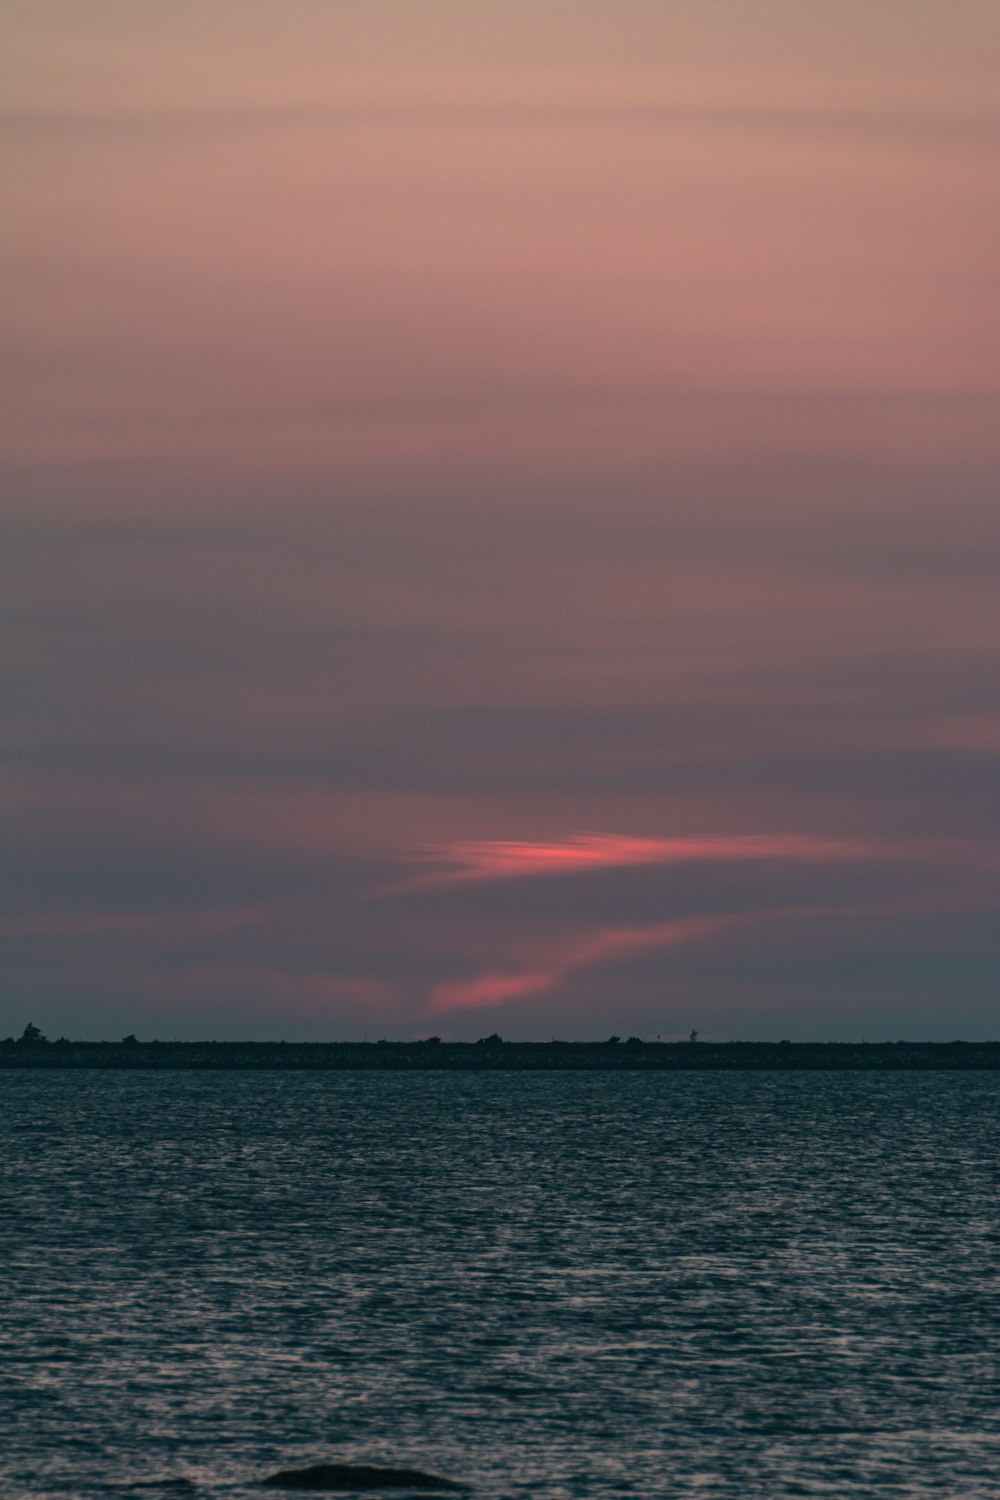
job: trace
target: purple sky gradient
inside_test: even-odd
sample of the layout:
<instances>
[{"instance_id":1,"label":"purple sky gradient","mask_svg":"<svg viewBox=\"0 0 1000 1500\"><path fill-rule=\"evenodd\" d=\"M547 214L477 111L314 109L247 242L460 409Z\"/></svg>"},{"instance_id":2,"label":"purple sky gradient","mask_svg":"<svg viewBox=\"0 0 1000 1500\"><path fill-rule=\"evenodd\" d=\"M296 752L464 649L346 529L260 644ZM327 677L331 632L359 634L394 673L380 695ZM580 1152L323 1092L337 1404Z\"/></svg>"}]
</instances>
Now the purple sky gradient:
<instances>
[{"instance_id":1,"label":"purple sky gradient","mask_svg":"<svg viewBox=\"0 0 1000 1500\"><path fill-rule=\"evenodd\" d=\"M652 1035L973 1038L1000 1035L1000 296L999 9L979 0L862 4L538 0L533 4L192 0L12 0L4 17L5 325L0 443L0 955L0 1037L34 1020L53 1036L299 1037Z\"/></svg>"}]
</instances>

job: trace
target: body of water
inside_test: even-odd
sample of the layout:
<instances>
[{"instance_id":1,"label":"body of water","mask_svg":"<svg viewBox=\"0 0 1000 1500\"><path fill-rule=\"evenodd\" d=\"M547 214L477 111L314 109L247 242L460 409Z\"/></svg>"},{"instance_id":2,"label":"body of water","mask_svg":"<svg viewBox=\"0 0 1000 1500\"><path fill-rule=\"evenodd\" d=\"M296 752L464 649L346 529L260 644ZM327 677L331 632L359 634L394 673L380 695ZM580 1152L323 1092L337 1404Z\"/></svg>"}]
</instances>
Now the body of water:
<instances>
[{"instance_id":1,"label":"body of water","mask_svg":"<svg viewBox=\"0 0 1000 1500\"><path fill-rule=\"evenodd\" d=\"M484 1500L512 1497L789 1497L997 1496L1000 1492L1000 1231L997 1163L1000 1074L676 1074L122 1073L45 1071L0 1073L0 1496L92 1500L125 1495L248 1498L273 1469L327 1460L410 1465L469 1482Z\"/></svg>"}]
</instances>

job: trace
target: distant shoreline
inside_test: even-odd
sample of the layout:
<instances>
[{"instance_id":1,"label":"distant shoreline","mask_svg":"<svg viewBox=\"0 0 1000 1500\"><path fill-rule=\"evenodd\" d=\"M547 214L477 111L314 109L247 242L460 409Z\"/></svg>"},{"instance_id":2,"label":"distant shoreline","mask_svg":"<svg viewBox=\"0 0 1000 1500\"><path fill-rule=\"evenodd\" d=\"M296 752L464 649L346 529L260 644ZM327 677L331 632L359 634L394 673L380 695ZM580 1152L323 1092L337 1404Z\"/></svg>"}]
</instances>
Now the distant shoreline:
<instances>
[{"instance_id":1,"label":"distant shoreline","mask_svg":"<svg viewBox=\"0 0 1000 1500\"><path fill-rule=\"evenodd\" d=\"M604 1071L934 1071L1000 1070L1000 1041L980 1042L810 1043L788 1042L651 1042L634 1040L609 1042L505 1042L491 1039L469 1042L168 1042L7 1041L0 1041L0 1069L157 1069L260 1071L310 1071L327 1070L495 1072Z\"/></svg>"}]
</instances>

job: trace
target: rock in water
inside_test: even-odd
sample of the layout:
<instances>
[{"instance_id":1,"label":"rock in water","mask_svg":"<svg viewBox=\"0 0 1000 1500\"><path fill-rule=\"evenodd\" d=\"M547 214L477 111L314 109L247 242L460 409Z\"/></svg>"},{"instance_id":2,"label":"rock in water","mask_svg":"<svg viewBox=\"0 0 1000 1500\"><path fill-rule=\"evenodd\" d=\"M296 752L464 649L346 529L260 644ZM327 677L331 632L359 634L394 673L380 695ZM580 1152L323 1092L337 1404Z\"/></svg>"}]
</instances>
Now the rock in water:
<instances>
[{"instance_id":1,"label":"rock in water","mask_svg":"<svg viewBox=\"0 0 1000 1500\"><path fill-rule=\"evenodd\" d=\"M265 1486L292 1490L333 1491L358 1491L403 1488L413 1490L465 1492L466 1486L412 1469L334 1463L314 1465L306 1468L281 1470L262 1482Z\"/></svg>"}]
</instances>

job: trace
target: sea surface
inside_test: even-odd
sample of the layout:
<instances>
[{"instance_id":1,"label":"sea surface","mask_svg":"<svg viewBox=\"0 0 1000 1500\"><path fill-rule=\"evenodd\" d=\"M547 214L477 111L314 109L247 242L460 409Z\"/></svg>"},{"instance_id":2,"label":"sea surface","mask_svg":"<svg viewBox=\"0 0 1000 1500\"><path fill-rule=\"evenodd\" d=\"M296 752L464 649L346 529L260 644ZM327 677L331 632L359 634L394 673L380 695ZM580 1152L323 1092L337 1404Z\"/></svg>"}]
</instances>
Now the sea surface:
<instances>
[{"instance_id":1,"label":"sea surface","mask_svg":"<svg viewBox=\"0 0 1000 1500\"><path fill-rule=\"evenodd\" d=\"M260 1498L256 1482L278 1467L333 1460L411 1465L470 1483L479 1497L863 1497L1000 1495L1000 1073L755 1074L151 1073L0 1072L0 1496L84 1500L129 1496Z\"/></svg>"}]
</instances>

